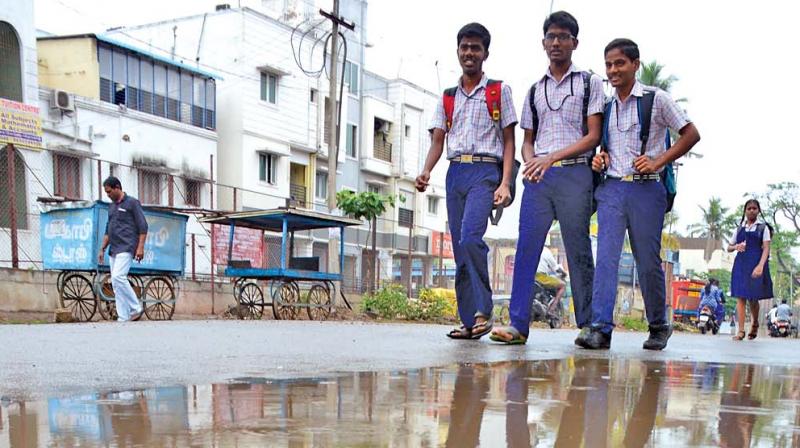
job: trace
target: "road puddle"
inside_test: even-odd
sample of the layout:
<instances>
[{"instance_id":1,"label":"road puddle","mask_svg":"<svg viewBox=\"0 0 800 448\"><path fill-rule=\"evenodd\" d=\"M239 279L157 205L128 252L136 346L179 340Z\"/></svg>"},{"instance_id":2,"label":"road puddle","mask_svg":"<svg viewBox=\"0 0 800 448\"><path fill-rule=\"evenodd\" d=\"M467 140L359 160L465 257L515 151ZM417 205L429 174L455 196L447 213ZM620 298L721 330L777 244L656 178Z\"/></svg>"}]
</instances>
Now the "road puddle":
<instances>
[{"instance_id":1,"label":"road puddle","mask_svg":"<svg viewBox=\"0 0 800 448\"><path fill-rule=\"evenodd\" d=\"M570 358L559 360L466 365L405 371L349 373L337 377L289 379L240 378L224 384L161 387L141 390L107 391L77 396L56 396L40 401L1 400L0 407L0 446L21 447L54 446L196 446L200 447L253 446L303 447L308 446L450 446L457 447L534 446L585 447L594 446L800 446L800 370L792 367L737 364L733 365L679 362L646 362L635 360Z\"/></svg>"}]
</instances>

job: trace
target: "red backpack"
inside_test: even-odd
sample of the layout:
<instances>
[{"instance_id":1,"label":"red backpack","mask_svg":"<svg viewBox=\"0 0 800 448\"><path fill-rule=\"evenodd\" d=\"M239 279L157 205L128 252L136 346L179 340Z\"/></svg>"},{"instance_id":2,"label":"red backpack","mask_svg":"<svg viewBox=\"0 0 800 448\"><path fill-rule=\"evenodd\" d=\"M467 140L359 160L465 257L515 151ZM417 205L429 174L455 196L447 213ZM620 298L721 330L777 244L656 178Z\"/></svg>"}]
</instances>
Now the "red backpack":
<instances>
[{"instance_id":1,"label":"red backpack","mask_svg":"<svg viewBox=\"0 0 800 448\"><path fill-rule=\"evenodd\" d=\"M504 142L503 133L500 122L501 118L502 81L489 79L485 88L485 99L488 111L493 123L497 137L501 143ZM503 208L509 206L514 201L516 189L516 181L521 164L515 158L512 170L512 175L510 191L510 199L507 204L494 206L495 213L489 217L493 225L497 225L503 213ZM458 87L452 87L444 90L443 97L443 105L446 118L446 132L449 132L452 127L455 103L455 97ZM502 174L502 164L498 165Z\"/></svg>"}]
</instances>

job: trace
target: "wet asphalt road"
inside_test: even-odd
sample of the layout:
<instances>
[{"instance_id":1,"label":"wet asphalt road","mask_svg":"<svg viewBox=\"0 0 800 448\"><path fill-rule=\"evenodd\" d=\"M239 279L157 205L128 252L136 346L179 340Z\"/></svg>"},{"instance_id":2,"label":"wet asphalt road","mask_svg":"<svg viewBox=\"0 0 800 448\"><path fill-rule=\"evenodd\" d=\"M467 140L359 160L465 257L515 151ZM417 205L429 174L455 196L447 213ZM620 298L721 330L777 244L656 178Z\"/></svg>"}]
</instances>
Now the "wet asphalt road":
<instances>
[{"instance_id":1,"label":"wet asphalt road","mask_svg":"<svg viewBox=\"0 0 800 448\"><path fill-rule=\"evenodd\" d=\"M665 352L649 352L641 349L645 333L615 332L611 351L591 352L577 348L572 343L577 330L532 330L527 346L498 346L485 338L479 341L452 341L443 337L450 327L437 325L347 322L225 321L174 321L170 322L98 323L50 325L0 325L0 397L33 398L90 391L223 382L241 378L283 378L334 375L341 372L402 370L467 362L474 363L513 360L563 359L572 356L580 357L666 361L688 361L792 366L800 364L799 341L792 339L775 340L762 335L755 341L733 342L729 335L675 334Z\"/></svg>"}]
</instances>

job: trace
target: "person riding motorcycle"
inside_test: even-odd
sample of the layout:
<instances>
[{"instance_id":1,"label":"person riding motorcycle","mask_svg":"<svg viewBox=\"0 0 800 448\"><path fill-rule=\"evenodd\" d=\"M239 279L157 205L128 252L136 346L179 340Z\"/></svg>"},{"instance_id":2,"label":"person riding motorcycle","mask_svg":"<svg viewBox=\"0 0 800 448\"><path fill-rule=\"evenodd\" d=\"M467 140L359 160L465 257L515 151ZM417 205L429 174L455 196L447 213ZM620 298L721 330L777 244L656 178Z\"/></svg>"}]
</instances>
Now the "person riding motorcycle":
<instances>
[{"instance_id":1,"label":"person riding motorcycle","mask_svg":"<svg viewBox=\"0 0 800 448\"><path fill-rule=\"evenodd\" d=\"M711 278L701 291L701 297L697 312L698 319L703 308L707 306L711 311L715 321L719 322L717 310L722 304L723 299L722 296L722 292L718 285L718 280Z\"/></svg>"},{"instance_id":2,"label":"person riding motorcycle","mask_svg":"<svg viewBox=\"0 0 800 448\"><path fill-rule=\"evenodd\" d=\"M536 273L535 280L545 289L551 290L555 292L555 298L554 302L559 304L566 290L566 284L559 277L563 278L567 276L564 270L558 263L549 248L545 246L542 251Z\"/></svg>"}]
</instances>

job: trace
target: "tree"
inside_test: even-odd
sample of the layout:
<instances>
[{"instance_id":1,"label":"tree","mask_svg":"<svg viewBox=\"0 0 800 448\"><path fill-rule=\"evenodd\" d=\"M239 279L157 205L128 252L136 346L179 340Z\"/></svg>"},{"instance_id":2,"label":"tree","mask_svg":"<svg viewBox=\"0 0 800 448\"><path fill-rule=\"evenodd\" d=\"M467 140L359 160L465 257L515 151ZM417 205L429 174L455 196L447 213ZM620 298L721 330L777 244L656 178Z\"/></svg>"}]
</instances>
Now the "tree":
<instances>
[{"instance_id":1,"label":"tree","mask_svg":"<svg viewBox=\"0 0 800 448\"><path fill-rule=\"evenodd\" d=\"M649 63L642 63L638 75L639 81L644 85L656 87L670 93L672 85L680 79L673 74L666 77L662 77L662 72L664 65L658 63L658 62L654 60ZM686 102L687 98L681 98L674 100L677 102Z\"/></svg>"},{"instance_id":2,"label":"tree","mask_svg":"<svg viewBox=\"0 0 800 448\"><path fill-rule=\"evenodd\" d=\"M792 249L797 248L800 244L800 185L793 182L782 182L768 185L767 193L757 196L761 206L764 219L773 226L770 266L776 286L775 291L776 297L789 297L789 291L800 291L800 276L796 275L798 271L798 264L791 253ZM779 276L785 276L782 280Z\"/></svg>"},{"instance_id":3,"label":"tree","mask_svg":"<svg viewBox=\"0 0 800 448\"><path fill-rule=\"evenodd\" d=\"M712 253L716 247L717 242L727 241L731 235L737 224L733 215L729 213L729 208L723 206L719 197L710 197L707 207L699 206L703 214L703 221L689 226L690 234L706 238L706 247L704 253L704 258L706 262L710 261Z\"/></svg>"},{"instance_id":4,"label":"tree","mask_svg":"<svg viewBox=\"0 0 800 448\"><path fill-rule=\"evenodd\" d=\"M369 293L374 290L376 277L377 255L376 247L377 233L377 218L385 212L388 206L395 207L395 197L380 194L372 192L364 192L358 193L348 190L343 190L336 193L337 207L346 214L356 219L366 219L369 224L372 243L372 252L370 258L370 264L369 279L367 284ZM405 199L401 197L401 202Z\"/></svg>"}]
</instances>

